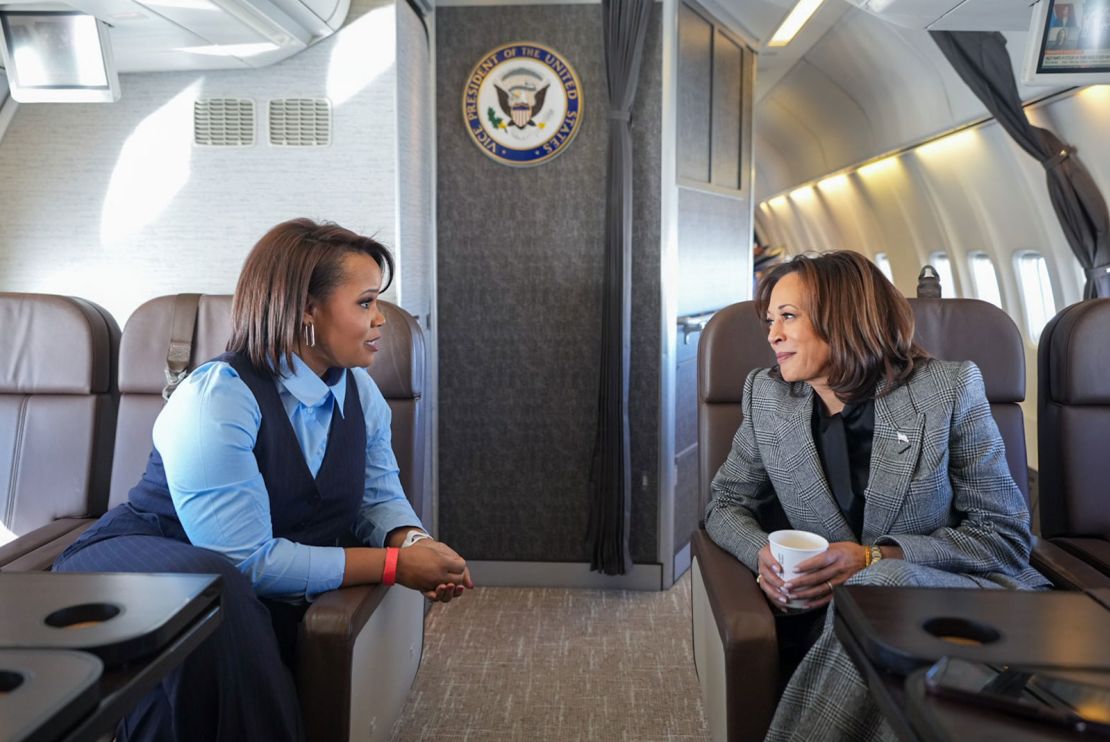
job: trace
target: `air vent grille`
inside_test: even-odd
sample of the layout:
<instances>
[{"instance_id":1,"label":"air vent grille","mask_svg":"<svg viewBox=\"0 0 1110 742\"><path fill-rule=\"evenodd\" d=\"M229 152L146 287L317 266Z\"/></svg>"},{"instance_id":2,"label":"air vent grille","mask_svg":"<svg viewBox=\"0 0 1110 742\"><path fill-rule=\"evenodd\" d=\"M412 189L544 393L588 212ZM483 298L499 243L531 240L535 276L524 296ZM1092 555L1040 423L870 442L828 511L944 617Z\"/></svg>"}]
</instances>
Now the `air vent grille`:
<instances>
[{"instance_id":1,"label":"air vent grille","mask_svg":"<svg viewBox=\"0 0 1110 742\"><path fill-rule=\"evenodd\" d=\"M329 145L331 138L331 103L326 99L289 98L270 100L269 105L269 135L271 144L277 146L311 147Z\"/></svg>"},{"instance_id":2,"label":"air vent grille","mask_svg":"<svg viewBox=\"0 0 1110 742\"><path fill-rule=\"evenodd\" d=\"M252 146L255 142L255 106L253 101L248 99L220 98L198 99L194 104L194 143L199 146Z\"/></svg>"}]
</instances>

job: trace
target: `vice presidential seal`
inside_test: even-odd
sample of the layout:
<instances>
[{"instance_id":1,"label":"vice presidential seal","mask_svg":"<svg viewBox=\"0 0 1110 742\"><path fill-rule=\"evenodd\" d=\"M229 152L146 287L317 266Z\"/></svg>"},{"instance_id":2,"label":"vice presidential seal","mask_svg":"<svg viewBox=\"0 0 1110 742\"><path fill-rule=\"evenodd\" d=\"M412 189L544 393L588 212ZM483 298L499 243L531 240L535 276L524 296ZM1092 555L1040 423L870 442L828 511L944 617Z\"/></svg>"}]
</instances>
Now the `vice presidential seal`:
<instances>
[{"instance_id":1,"label":"vice presidential seal","mask_svg":"<svg viewBox=\"0 0 1110 742\"><path fill-rule=\"evenodd\" d=\"M495 49L485 55L468 76L463 95L463 114L471 139L487 156L510 166L534 166L551 159L566 149L581 127L583 103L579 79L571 65L556 51L532 42L515 42Z\"/></svg>"}]
</instances>

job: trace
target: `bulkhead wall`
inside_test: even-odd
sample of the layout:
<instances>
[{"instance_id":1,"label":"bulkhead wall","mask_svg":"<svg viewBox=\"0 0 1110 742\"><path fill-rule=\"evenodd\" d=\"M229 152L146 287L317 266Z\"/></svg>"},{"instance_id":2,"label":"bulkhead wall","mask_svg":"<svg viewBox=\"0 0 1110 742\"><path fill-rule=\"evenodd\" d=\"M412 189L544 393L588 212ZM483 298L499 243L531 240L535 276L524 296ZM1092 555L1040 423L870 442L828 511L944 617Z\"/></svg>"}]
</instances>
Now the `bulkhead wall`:
<instances>
[{"instance_id":1,"label":"bulkhead wall","mask_svg":"<svg viewBox=\"0 0 1110 742\"><path fill-rule=\"evenodd\" d=\"M447 7L437 10L437 148L438 300L440 323L439 523L441 537L472 560L588 562L589 473L596 429L601 339L608 114L600 5L523 5L491 7ZM631 554L637 563L657 561L660 270L661 8L654 4L632 123L634 157L632 339L630 406L632 489ZM562 154L536 168L512 168L489 159L468 138L462 116L462 95L468 74L487 52L512 41L530 41L555 49L576 68L584 95L582 130Z\"/></svg>"}]
</instances>

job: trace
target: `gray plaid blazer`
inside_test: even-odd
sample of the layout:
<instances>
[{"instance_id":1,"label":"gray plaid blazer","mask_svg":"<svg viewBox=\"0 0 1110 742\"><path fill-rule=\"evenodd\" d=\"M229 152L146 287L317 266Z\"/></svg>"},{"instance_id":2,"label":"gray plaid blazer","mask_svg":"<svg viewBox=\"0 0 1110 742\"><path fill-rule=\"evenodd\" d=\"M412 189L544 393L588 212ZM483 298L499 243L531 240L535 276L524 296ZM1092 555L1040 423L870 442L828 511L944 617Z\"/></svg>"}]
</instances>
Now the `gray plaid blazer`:
<instances>
[{"instance_id":1,"label":"gray plaid blazer","mask_svg":"<svg viewBox=\"0 0 1110 742\"><path fill-rule=\"evenodd\" d=\"M1038 588L1048 583L1029 563L1032 540L1027 506L1008 469L1003 442L990 410L979 369L973 363L932 360L922 365L907 382L875 400L875 424L869 483L866 492L862 542L901 546L906 561L954 573L974 575L1007 587ZM793 528L819 533L830 541L857 541L828 486L811 434L811 415L816 396L807 384L797 384L801 396L791 396L789 384L771 377L765 368L748 375L743 390L743 419L729 455L712 482L712 496L706 512L706 529L713 540L755 571L758 551L767 543L767 535L754 516L769 499L777 498Z\"/></svg>"}]
</instances>

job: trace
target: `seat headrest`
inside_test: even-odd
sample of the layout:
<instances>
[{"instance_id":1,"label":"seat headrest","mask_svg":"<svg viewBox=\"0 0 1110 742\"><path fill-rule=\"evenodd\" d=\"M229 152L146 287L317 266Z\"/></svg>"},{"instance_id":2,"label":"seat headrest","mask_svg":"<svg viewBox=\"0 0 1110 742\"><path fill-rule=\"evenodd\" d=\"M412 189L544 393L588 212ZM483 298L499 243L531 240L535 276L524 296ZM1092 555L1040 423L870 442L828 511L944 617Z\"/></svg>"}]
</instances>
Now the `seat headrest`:
<instances>
[{"instance_id":1,"label":"seat headrest","mask_svg":"<svg viewBox=\"0 0 1110 742\"><path fill-rule=\"evenodd\" d=\"M717 312L706 325L699 340L698 383L700 401L707 403L741 403L743 382L752 369L774 366L775 358L767 341L767 328L756 314L754 301L745 301L728 306Z\"/></svg>"},{"instance_id":2,"label":"seat headrest","mask_svg":"<svg viewBox=\"0 0 1110 742\"><path fill-rule=\"evenodd\" d=\"M138 308L127 322L120 349L120 391L126 393L160 394L165 383L164 371L176 296L170 295L150 300ZM423 336L414 318L396 305L380 300L379 305L386 319L379 353L369 370L386 399L421 397L423 390L424 368ZM199 298L189 370L224 352L231 333L230 317L232 300L231 295L203 295Z\"/></svg>"},{"instance_id":3,"label":"seat headrest","mask_svg":"<svg viewBox=\"0 0 1110 742\"><path fill-rule=\"evenodd\" d=\"M988 400L993 403L1020 403L1025 397L1025 348L1021 334L1009 315L994 305L980 299L908 299L915 316L917 342L935 357L944 360L974 362L982 372Z\"/></svg>"},{"instance_id":4,"label":"seat headrest","mask_svg":"<svg viewBox=\"0 0 1110 742\"><path fill-rule=\"evenodd\" d=\"M112 334L119 334L112 318L90 302L73 297L41 294L0 293L0 332L4 339L5 352L0 357L0 393L27 394L100 394L109 392L111 384Z\"/></svg>"},{"instance_id":5,"label":"seat headrest","mask_svg":"<svg viewBox=\"0 0 1110 742\"><path fill-rule=\"evenodd\" d=\"M1110 299L1105 298L1079 302L1065 309L1042 333L1040 353L1047 354L1049 401L1061 404L1088 405L1110 404L1110 385L1107 381L1107 374L1110 367Z\"/></svg>"},{"instance_id":6,"label":"seat headrest","mask_svg":"<svg viewBox=\"0 0 1110 742\"><path fill-rule=\"evenodd\" d=\"M403 309L389 302L379 301L378 305L386 319L381 340L379 344L380 351L368 370L386 399L418 399L423 395L425 360L424 338L420 327L415 318Z\"/></svg>"},{"instance_id":7,"label":"seat headrest","mask_svg":"<svg viewBox=\"0 0 1110 742\"><path fill-rule=\"evenodd\" d=\"M140 306L127 321L120 347L119 387L122 393L160 394L166 382L164 374L168 345L171 333L176 295L154 298ZM230 335L231 295L203 295L199 297L189 369L223 352Z\"/></svg>"},{"instance_id":8,"label":"seat headrest","mask_svg":"<svg viewBox=\"0 0 1110 742\"><path fill-rule=\"evenodd\" d=\"M916 321L916 339L931 354L943 360L969 360L975 362L983 373L988 399L994 403L1021 402L1025 396L1025 361L1023 341L1020 332L1006 313L987 302L969 299L909 299ZM752 369L773 366L776 360L768 344L766 326L755 313L754 302L748 301L728 306L715 314L702 333L699 349L699 394L702 402L715 403L740 402L743 381Z\"/></svg>"}]
</instances>

